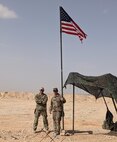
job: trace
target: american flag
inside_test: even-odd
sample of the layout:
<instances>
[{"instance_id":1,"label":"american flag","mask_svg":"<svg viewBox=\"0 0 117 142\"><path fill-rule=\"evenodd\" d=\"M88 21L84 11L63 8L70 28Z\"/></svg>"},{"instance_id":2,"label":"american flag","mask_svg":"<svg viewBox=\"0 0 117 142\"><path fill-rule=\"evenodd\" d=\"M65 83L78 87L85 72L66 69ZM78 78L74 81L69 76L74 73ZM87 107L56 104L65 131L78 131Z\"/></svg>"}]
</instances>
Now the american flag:
<instances>
[{"instance_id":1,"label":"american flag","mask_svg":"<svg viewBox=\"0 0 117 142\"><path fill-rule=\"evenodd\" d=\"M83 31L72 19L61 6L60 8L60 18L61 24L60 22L61 25L60 26L61 30L60 28L61 32L67 33L65 34L77 35L81 41L81 43L84 38L86 39L86 35L87 36Z\"/></svg>"}]
</instances>

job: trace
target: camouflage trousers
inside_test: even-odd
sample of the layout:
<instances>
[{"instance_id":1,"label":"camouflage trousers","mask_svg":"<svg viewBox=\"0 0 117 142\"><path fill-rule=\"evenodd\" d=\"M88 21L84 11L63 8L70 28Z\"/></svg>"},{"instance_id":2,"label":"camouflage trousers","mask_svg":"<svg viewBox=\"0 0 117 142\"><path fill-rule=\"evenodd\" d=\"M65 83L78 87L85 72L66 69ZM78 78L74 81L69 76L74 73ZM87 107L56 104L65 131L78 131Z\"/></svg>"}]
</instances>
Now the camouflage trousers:
<instances>
[{"instance_id":1,"label":"camouflage trousers","mask_svg":"<svg viewBox=\"0 0 117 142\"><path fill-rule=\"evenodd\" d=\"M60 134L60 128L61 130L60 124L62 113L61 111L54 111L53 114L53 123L54 131L56 134Z\"/></svg>"},{"instance_id":2,"label":"camouflage trousers","mask_svg":"<svg viewBox=\"0 0 117 142\"><path fill-rule=\"evenodd\" d=\"M43 120L44 127L47 131L48 129L48 124L47 115L47 111L45 110L36 110L34 114L35 114L34 124L33 125L33 129L36 130L38 125L38 121L41 114L43 118Z\"/></svg>"}]
</instances>

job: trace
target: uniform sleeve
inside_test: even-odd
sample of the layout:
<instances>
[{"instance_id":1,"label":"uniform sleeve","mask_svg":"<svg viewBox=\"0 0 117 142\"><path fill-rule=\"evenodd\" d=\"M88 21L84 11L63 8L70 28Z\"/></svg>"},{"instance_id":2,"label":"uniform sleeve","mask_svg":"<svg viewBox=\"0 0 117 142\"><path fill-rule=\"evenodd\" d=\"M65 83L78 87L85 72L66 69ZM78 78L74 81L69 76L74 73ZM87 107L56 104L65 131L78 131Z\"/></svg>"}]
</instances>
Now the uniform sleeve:
<instances>
[{"instance_id":1,"label":"uniform sleeve","mask_svg":"<svg viewBox=\"0 0 117 142\"><path fill-rule=\"evenodd\" d=\"M62 103L66 103L66 100L63 96L62 99L63 97Z\"/></svg>"},{"instance_id":2,"label":"uniform sleeve","mask_svg":"<svg viewBox=\"0 0 117 142\"><path fill-rule=\"evenodd\" d=\"M40 98L39 99L38 95L35 96L35 101L37 104L41 104L42 102Z\"/></svg>"},{"instance_id":3,"label":"uniform sleeve","mask_svg":"<svg viewBox=\"0 0 117 142\"><path fill-rule=\"evenodd\" d=\"M48 100L48 96L47 98L46 94L42 101L42 103L44 106L47 102Z\"/></svg>"},{"instance_id":4,"label":"uniform sleeve","mask_svg":"<svg viewBox=\"0 0 117 142\"><path fill-rule=\"evenodd\" d=\"M51 102L49 110L51 112L53 109L53 103L51 98Z\"/></svg>"}]
</instances>

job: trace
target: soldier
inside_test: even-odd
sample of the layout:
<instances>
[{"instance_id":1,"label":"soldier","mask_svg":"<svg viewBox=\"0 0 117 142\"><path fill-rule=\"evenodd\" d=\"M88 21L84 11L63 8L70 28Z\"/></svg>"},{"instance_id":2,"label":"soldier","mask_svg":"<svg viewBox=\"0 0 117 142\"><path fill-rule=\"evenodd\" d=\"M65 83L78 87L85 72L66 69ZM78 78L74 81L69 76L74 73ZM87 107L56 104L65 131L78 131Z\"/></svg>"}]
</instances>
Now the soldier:
<instances>
[{"instance_id":1,"label":"soldier","mask_svg":"<svg viewBox=\"0 0 117 142\"><path fill-rule=\"evenodd\" d=\"M41 114L43 118L43 122L45 130L48 131L48 127L47 112L47 104L48 98L46 94L44 92L44 88L41 88L39 94L36 94L35 99L36 104L36 108L34 112L35 116L34 125L33 123L33 127L34 133L36 131L38 123L38 120L39 118Z\"/></svg>"},{"instance_id":2,"label":"soldier","mask_svg":"<svg viewBox=\"0 0 117 142\"><path fill-rule=\"evenodd\" d=\"M66 101L65 98L61 96L58 92L58 89L56 88L53 89L54 95L51 100L50 113L50 115L52 111L53 113L53 122L54 132L54 136L60 135L60 123L63 112L63 103L67 102Z\"/></svg>"}]
</instances>

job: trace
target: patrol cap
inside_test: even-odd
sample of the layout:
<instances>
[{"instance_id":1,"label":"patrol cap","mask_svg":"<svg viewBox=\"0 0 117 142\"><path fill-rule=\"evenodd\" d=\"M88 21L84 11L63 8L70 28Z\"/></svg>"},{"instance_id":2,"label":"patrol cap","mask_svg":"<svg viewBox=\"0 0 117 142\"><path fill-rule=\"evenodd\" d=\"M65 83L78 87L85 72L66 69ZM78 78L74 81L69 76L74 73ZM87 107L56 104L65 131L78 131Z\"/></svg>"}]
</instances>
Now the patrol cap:
<instances>
[{"instance_id":1,"label":"patrol cap","mask_svg":"<svg viewBox=\"0 0 117 142\"><path fill-rule=\"evenodd\" d=\"M40 91L44 91L44 87L42 87L41 86Z\"/></svg>"},{"instance_id":2,"label":"patrol cap","mask_svg":"<svg viewBox=\"0 0 117 142\"><path fill-rule=\"evenodd\" d=\"M53 92L58 92L58 88L53 88Z\"/></svg>"}]
</instances>

